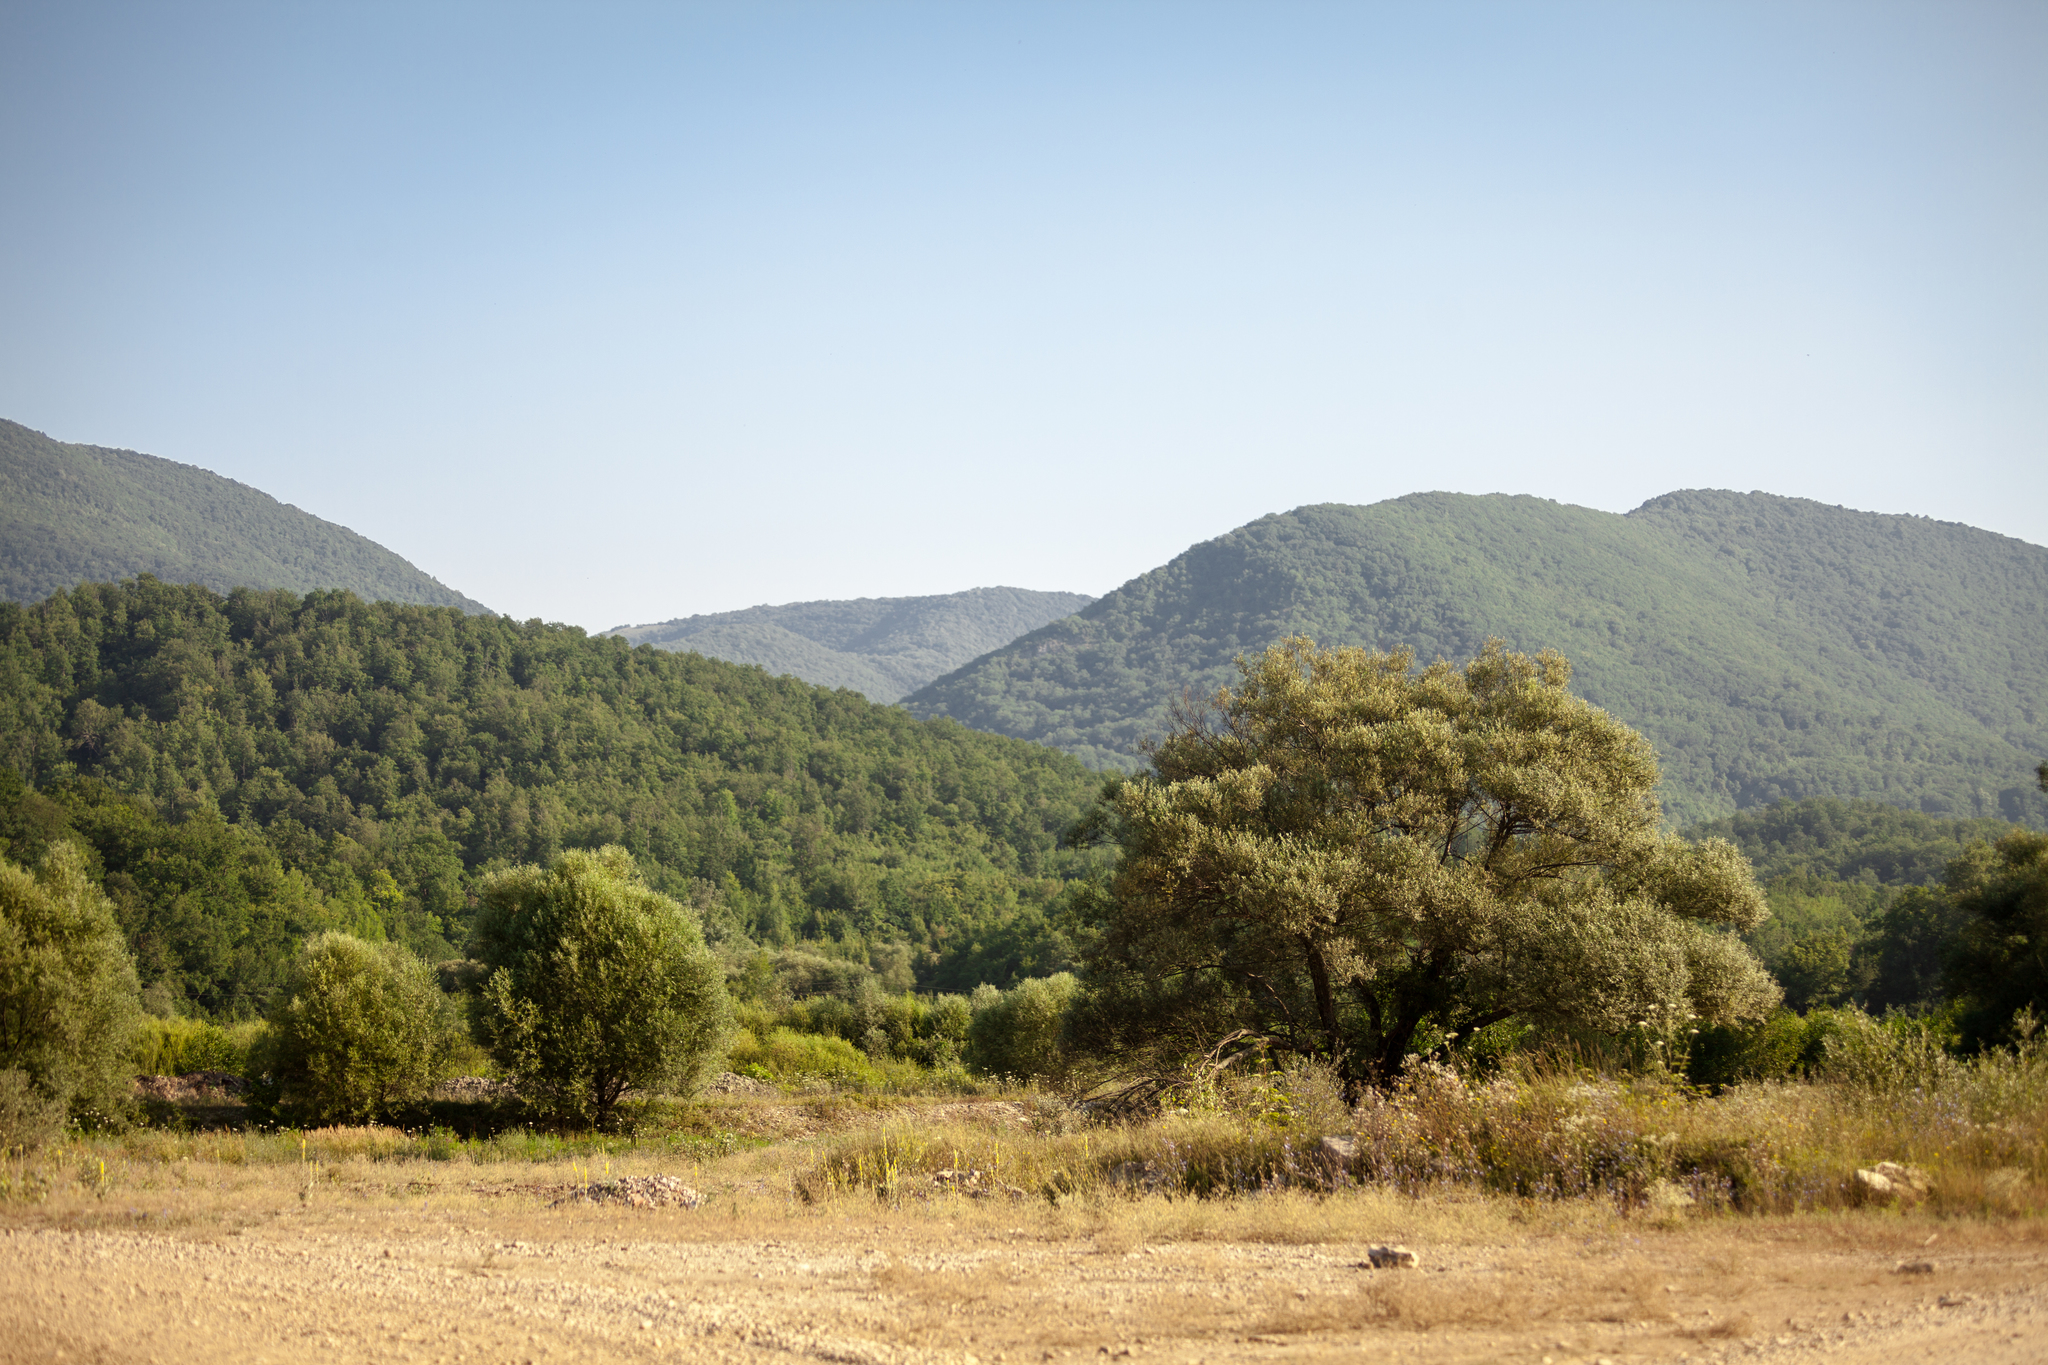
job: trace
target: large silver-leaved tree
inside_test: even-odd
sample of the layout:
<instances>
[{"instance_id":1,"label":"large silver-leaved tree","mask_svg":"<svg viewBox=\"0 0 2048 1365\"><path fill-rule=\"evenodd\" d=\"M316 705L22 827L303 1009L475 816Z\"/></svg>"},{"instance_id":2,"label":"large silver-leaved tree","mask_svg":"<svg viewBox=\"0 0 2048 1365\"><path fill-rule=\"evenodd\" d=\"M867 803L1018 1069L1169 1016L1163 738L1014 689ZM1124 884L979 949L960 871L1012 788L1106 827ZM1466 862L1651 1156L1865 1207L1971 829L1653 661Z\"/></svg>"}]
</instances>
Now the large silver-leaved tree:
<instances>
[{"instance_id":1,"label":"large silver-leaved tree","mask_svg":"<svg viewBox=\"0 0 2048 1365\"><path fill-rule=\"evenodd\" d=\"M1081 1041L1109 1054L1193 1055L1240 1031L1247 1043L1333 1061L1353 1086L1395 1075L1424 1027L1454 1033L1516 1018L1619 1031L1647 1018L1731 1021L1767 1013L1779 989L1736 935L1768 914L1747 861L1726 841L1686 842L1661 830L1655 756L1644 737L1569 691L1569 664L1553 652L1530 658L1492 642L1466 666L1415 667L1412 654L1320 649L1297 637L1240 664L1242 685L1180 708L1146 775L1109 785L1082 835L1114 840L1123 851L1088 956L1089 999L1076 1019Z\"/></svg>"},{"instance_id":2,"label":"large silver-leaved tree","mask_svg":"<svg viewBox=\"0 0 2048 1365\"><path fill-rule=\"evenodd\" d=\"M523 866L494 874L484 885L471 953L491 970L481 985L475 1016L480 1040L513 1077L523 1098L559 1119L611 1124L621 1097L629 1090L687 1092L720 1057L731 1017L721 967L703 943L699 926L688 909L642 884L627 849L610 845L596 852L567 851L549 868Z\"/></svg>"}]
</instances>

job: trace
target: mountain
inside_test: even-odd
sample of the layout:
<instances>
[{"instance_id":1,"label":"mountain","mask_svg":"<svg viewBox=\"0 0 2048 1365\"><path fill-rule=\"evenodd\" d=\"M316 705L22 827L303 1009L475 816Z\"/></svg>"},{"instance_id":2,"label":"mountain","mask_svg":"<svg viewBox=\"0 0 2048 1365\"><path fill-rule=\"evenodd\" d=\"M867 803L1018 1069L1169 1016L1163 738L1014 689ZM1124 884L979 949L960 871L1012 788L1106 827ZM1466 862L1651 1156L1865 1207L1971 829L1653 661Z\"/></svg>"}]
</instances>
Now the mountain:
<instances>
[{"instance_id":1,"label":"mountain","mask_svg":"<svg viewBox=\"0 0 2048 1365\"><path fill-rule=\"evenodd\" d=\"M74 584L150 574L165 582L196 583L220 591L241 585L295 590L344 589L368 599L458 607L475 614L489 609L437 581L397 555L351 530L280 503L263 492L202 469L131 451L60 442L11 421L0 420L0 599L29 604Z\"/></svg>"},{"instance_id":2,"label":"mountain","mask_svg":"<svg viewBox=\"0 0 2048 1365\"><path fill-rule=\"evenodd\" d=\"M667 650L686 650L734 662L760 665L774 675L789 674L818 685L856 690L876 702L893 702L948 672L1039 627L1079 610L1094 599L1078 594L994 587L936 596L807 602L688 617L652 625L621 627L609 633Z\"/></svg>"},{"instance_id":3,"label":"mountain","mask_svg":"<svg viewBox=\"0 0 2048 1365\"><path fill-rule=\"evenodd\" d=\"M2048 750L2048 549L1959 524L1862 512L1765 494L1696 490L1666 494L1623 516L1524 496L1424 493L1367 506L1318 505L1269 516L1192 549L1067 617L1027 634L909 696L911 712L1050 743L1102 768L1136 769L1143 739L1160 731L1183 688L1206 691L1235 679L1232 658L1300 632L1324 645L1413 646L1420 660L1469 658L1490 635L1526 651L1556 647L1572 661L1576 689L1652 738L1663 764L1666 814L1683 825L1782 800L1819 796L1863 797L1939 815L2048 822L2033 770Z\"/></svg>"},{"instance_id":4,"label":"mountain","mask_svg":"<svg viewBox=\"0 0 2048 1365\"><path fill-rule=\"evenodd\" d=\"M81 586L30 607L0 602L0 852L21 861L68 825L95 850L147 984L215 1015L253 1008L303 933L349 926L444 957L464 940L479 877L508 863L549 862L563 848L624 844L653 884L697 908L710 938L739 962L760 946L809 942L865 962L870 945L902 945L922 980L959 988L1062 967L1054 924L1067 883L1095 857L1056 842L1093 796L1099 780L1071 756L738 665L588 636L576 628L356 598L348 593L205 589L144 579ZM6 799L15 774L36 791Z\"/></svg>"}]
</instances>

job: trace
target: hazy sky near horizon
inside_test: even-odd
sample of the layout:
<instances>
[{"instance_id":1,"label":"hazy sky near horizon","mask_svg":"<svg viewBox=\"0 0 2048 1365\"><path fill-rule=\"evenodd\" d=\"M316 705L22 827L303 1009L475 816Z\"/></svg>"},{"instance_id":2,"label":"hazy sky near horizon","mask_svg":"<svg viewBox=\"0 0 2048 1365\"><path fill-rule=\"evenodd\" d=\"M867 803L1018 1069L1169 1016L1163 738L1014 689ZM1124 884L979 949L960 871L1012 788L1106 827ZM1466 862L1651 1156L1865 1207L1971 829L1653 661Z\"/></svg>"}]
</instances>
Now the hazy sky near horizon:
<instances>
[{"instance_id":1,"label":"hazy sky near horizon","mask_svg":"<svg viewBox=\"0 0 2048 1365\"><path fill-rule=\"evenodd\" d=\"M0 414L66 440L131 448L213 469L362 532L497 610L600 628L774 601L947 592L992 583L1099 593L1255 516L1314 502L1368 503L1423 489L1525 493L1622 512L1674 487L1737 487L1961 521L2048 544L2048 7L2037 3L1048 3L117 5L0 3Z\"/></svg>"}]
</instances>

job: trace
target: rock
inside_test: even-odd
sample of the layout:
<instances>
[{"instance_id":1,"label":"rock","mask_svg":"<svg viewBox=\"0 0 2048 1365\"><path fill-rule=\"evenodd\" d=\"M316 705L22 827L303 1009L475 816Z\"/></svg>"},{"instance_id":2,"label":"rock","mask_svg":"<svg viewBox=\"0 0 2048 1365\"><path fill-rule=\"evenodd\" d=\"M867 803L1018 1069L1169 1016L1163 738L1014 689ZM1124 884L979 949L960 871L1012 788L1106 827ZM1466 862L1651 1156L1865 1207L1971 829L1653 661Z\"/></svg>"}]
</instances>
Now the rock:
<instances>
[{"instance_id":1,"label":"rock","mask_svg":"<svg viewBox=\"0 0 2048 1365\"><path fill-rule=\"evenodd\" d=\"M1315 1158L1332 1177L1350 1172L1361 1154L1358 1138L1345 1136L1326 1136L1320 1140Z\"/></svg>"},{"instance_id":2,"label":"rock","mask_svg":"<svg viewBox=\"0 0 2048 1365\"><path fill-rule=\"evenodd\" d=\"M509 1082L474 1076L462 1076L447 1079L437 1084L430 1093L435 1098L474 1103L488 1102L511 1097L515 1089Z\"/></svg>"},{"instance_id":3,"label":"rock","mask_svg":"<svg viewBox=\"0 0 2048 1365\"><path fill-rule=\"evenodd\" d=\"M1660 1178L1651 1182L1646 1194L1645 1202L1650 1212L1657 1215L1675 1215L1695 1206L1697 1202L1695 1196L1681 1185L1667 1179Z\"/></svg>"},{"instance_id":4,"label":"rock","mask_svg":"<svg viewBox=\"0 0 2048 1365\"><path fill-rule=\"evenodd\" d=\"M577 1187L550 1203L549 1208L571 1203L620 1203L635 1208L677 1207L693 1210L703 1202L703 1195L672 1176L655 1176L622 1177Z\"/></svg>"},{"instance_id":5,"label":"rock","mask_svg":"<svg viewBox=\"0 0 2048 1365\"><path fill-rule=\"evenodd\" d=\"M1419 1256L1407 1247L1398 1246L1373 1246L1368 1248L1367 1254L1369 1267L1376 1269L1399 1268L1415 1268L1419 1266Z\"/></svg>"},{"instance_id":6,"label":"rock","mask_svg":"<svg viewBox=\"0 0 2048 1365\"><path fill-rule=\"evenodd\" d=\"M1111 1186L1153 1192L1158 1190L1169 1182L1169 1174L1153 1162L1132 1160L1121 1163L1105 1172L1105 1182Z\"/></svg>"},{"instance_id":7,"label":"rock","mask_svg":"<svg viewBox=\"0 0 2048 1365\"><path fill-rule=\"evenodd\" d=\"M1856 1184L1866 1196L1884 1199L1899 1199L1916 1200L1925 1196L1931 1187L1926 1173L1921 1169L1889 1161L1878 1162L1873 1168L1858 1168L1853 1175Z\"/></svg>"},{"instance_id":8,"label":"rock","mask_svg":"<svg viewBox=\"0 0 2048 1365\"><path fill-rule=\"evenodd\" d=\"M1025 1192L1020 1188L984 1175L979 1169L956 1170L943 1168L932 1176L933 1183L937 1188L946 1189L977 1199L993 1194L999 1194L1013 1198L1025 1198Z\"/></svg>"},{"instance_id":9,"label":"rock","mask_svg":"<svg viewBox=\"0 0 2048 1365\"><path fill-rule=\"evenodd\" d=\"M1875 1173L1888 1179L1896 1189L1922 1197L1930 1191L1931 1183L1923 1169L1888 1161L1878 1162L1874 1169Z\"/></svg>"},{"instance_id":10,"label":"rock","mask_svg":"<svg viewBox=\"0 0 2048 1365\"><path fill-rule=\"evenodd\" d=\"M242 1077L228 1072L205 1071L173 1076L135 1076L133 1084L134 1093L142 1097L177 1104L207 1104L239 1097L247 1093L250 1084Z\"/></svg>"}]
</instances>

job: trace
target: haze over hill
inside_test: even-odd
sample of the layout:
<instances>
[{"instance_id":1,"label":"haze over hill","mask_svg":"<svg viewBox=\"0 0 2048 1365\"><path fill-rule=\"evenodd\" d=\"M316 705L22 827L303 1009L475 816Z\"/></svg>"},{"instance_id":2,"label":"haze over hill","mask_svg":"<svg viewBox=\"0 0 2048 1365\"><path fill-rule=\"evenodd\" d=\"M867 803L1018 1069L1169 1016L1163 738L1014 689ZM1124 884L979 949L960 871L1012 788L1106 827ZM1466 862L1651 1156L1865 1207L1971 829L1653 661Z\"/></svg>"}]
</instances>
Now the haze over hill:
<instances>
[{"instance_id":1,"label":"haze over hill","mask_svg":"<svg viewBox=\"0 0 2048 1365\"><path fill-rule=\"evenodd\" d=\"M0 599L33 604L60 588L148 573L167 582L196 583L220 592L235 587L349 590L368 600L454 606L476 614L490 609L434 579L382 545L237 482L193 466L125 450L61 442L12 421L0 420Z\"/></svg>"},{"instance_id":2,"label":"haze over hill","mask_svg":"<svg viewBox=\"0 0 2048 1365\"><path fill-rule=\"evenodd\" d=\"M816 685L850 688L877 702L893 702L963 664L1049 622L1071 614L1095 599L1080 594L991 587L933 596L804 602L683 618L657 624L620 627L608 633L669 650L686 650L729 661L761 665L772 674L789 674Z\"/></svg>"},{"instance_id":3,"label":"haze over hill","mask_svg":"<svg viewBox=\"0 0 2048 1365\"><path fill-rule=\"evenodd\" d=\"M1526 651L1556 647L1574 663L1576 689L1650 736L1661 756L1667 814L1685 824L1792 797L1863 797L1951 816L1995 816L2042 824L2048 808L2033 782L2048 736L2048 549L1960 524L1868 513L1764 494L1690 490L1662 496L1623 516L1523 496L1422 493L1367 506L1317 505L1265 517L1190 550L1067 617L1027 634L905 698L912 712L1051 743L1102 767L1135 769L1142 740L1164 729L1169 706L1188 686L1203 692L1235 679L1232 657L1300 632L1324 645L1413 646L1421 660L1469 658L1490 635Z\"/></svg>"}]
</instances>

